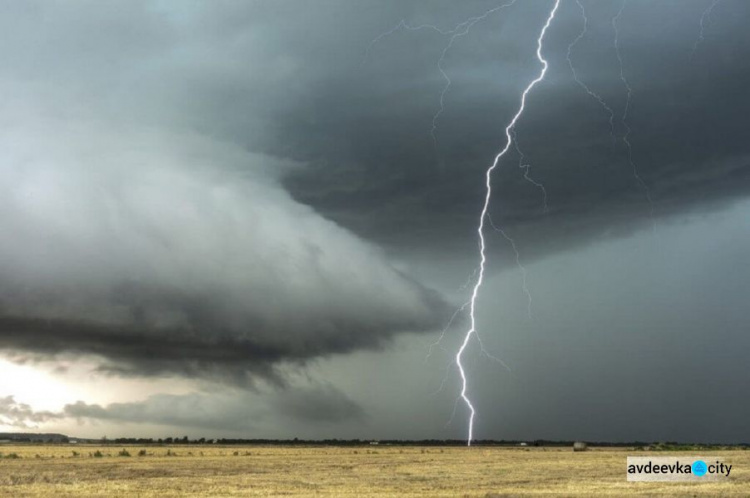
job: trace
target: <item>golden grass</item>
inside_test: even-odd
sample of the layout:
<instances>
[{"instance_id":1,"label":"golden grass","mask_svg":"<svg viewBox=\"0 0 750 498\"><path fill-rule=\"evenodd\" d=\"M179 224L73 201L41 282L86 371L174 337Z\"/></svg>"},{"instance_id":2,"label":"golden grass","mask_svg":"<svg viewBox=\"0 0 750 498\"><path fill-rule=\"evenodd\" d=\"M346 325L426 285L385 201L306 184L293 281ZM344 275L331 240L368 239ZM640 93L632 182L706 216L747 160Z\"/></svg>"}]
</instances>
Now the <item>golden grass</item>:
<instances>
[{"instance_id":1,"label":"golden grass","mask_svg":"<svg viewBox=\"0 0 750 498\"><path fill-rule=\"evenodd\" d=\"M682 483L628 483L625 479L626 456L642 456L650 453L621 449L596 449L575 454L571 449L532 448L432 447L421 448L388 446L332 447L185 446L179 445L164 447L64 445L0 445L0 453L6 456L15 453L19 458L0 458L0 496L24 497L119 496L161 497L166 496L294 496L329 495L344 497L373 496L446 496L491 497L527 495L572 496L679 495L750 496L750 451L724 451L702 452L701 456L721 456L733 466L730 482ZM125 448L132 456L117 456ZM659 452L650 454L657 456L680 454ZM147 456L137 456L141 449L147 450ZM93 456L98 450L105 456L98 458Z\"/></svg>"}]
</instances>

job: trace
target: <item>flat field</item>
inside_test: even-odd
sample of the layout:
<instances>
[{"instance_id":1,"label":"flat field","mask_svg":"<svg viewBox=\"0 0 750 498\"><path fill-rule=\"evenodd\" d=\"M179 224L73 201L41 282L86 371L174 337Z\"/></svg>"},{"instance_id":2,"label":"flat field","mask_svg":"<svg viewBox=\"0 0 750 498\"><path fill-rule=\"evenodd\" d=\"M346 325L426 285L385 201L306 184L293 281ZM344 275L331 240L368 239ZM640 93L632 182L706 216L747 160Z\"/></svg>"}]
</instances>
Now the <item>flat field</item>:
<instances>
[{"instance_id":1,"label":"flat field","mask_svg":"<svg viewBox=\"0 0 750 498\"><path fill-rule=\"evenodd\" d=\"M191 445L158 446L23 445L0 445L0 496L18 497L121 496L157 497L170 496L332 496L347 497L372 496L441 496L492 497L525 495L578 496L676 495L681 496L750 496L750 451L648 452L623 449L597 449L576 453L567 448L419 447L378 446L352 447L284 447ZM652 455L720 456L733 467L729 482L681 483L628 483L625 479L626 457Z\"/></svg>"}]
</instances>

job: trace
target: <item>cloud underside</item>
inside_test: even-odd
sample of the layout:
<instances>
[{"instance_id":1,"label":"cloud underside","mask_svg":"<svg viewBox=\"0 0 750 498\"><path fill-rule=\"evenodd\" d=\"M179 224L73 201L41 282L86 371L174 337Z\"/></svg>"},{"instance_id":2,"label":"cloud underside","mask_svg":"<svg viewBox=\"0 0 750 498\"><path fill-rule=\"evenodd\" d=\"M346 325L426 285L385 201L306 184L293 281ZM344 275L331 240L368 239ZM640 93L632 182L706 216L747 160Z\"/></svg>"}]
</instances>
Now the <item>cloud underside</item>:
<instances>
[{"instance_id":1,"label":"cloud underside","mask_svg":"<svg viewBox=\"0 0 750 498\"><path fill-rule=\"evenodd\" d=\"M99 371L126 376L153 376L179 374L187 376L204 376L242 384L252 384L254 375L283 385L284 378L275 367L290 363L302 364L312 359L365 349L381 349L391 337L403 330L397 330L387 333L358 324L348 327L344 326L335 334L328 333L328 340L317 339L312 329L313 339L306 342L281 341L265 343L228 335L213 339L213 332L186 334L185 330L153 331L117 326L97 325L81 322L1 317L0 322L0 348L22 354L27 353L35 359L74 354L90 356L99 362ZM415 323L409 330L417 330Z\"/></svg>"}]
</instances>

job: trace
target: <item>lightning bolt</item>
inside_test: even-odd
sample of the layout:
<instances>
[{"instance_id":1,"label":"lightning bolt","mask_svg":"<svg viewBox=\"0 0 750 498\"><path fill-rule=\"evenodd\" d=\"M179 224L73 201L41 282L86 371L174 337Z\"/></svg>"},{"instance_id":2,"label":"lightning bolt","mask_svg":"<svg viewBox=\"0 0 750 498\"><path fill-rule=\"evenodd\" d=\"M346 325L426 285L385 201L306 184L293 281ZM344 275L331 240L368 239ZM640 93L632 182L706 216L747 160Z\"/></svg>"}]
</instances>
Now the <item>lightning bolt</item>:
<instances>
[{"instance_id":1,"label":"lightning bolt","mask_svg":"<svg viewBox=\"0 0 750 498\"><path fill-rule=\"evenodd\" d=\"M414 31L429 30L449 37L437 62L437 68L444 80L444 84L438 99L439 105L432 118L430 132L436 156L438 155L438 147L437 134L438 122L445 109L445 98L451 86L452 82L444 66L445 58L457 39L467 35L473 26L487 18L494 13L513 5L517 0L510 1L488 10L480 15L469 18L450 29L443 29L431 24L424 24L413 26L403 19L393 27L374 38L368 46L363 57L361 65L365 64L374 46L385 38L392 35L400 30ZM428 361L436 347L442 348L442 341L455 320L468 306L472 305L472 319L474 302L478 288L475 283L471 301L465 303L455 311L437 340L430 345L424 361ZM524 164L524 156L517 144L514 144L519 155L519 167L524 170L524 178L535 186L540 189L544 197L544 209L547 213L547 193L545 187L530 176L530 164ZM520 257L514 241L503 231L495 227L510 243L516 255L517 266L521 269L523 278L523 290L528 299L528 311L531 316L531 297L526 282L526 272L520 262ZM505 362L487 351L478 333L474 329L473 334L479 344L481 353L488 358L497 362L510 372L511 370ZM463 380L463 386L462 397L467 401L465 394L466 377L460 362L460 353L452 363L457 363ZM466 283L461 286L460 290L467 288L475 276L480 270L476 268ZM447 371L445 376L437 392L443 390L447 377ZM530 84L523 96L522 105L526 95L536 82ZM544 72L546 72L546 62L538 52L537 57L544 63ZM458 402L462 398L457 398L451 421L454 417ZM505 134L512 132L516 136L511 124ZM514 124L522 112L522 108L512 123ZM502 154L496 158L496 163L507 150L507 146ZM553 15L559 5L559 0L555 4ZM484 258L484 249L482 245L481 252Z\"/></svg>"},{"instance_id":2,"label":"lightning bolt","mask_svg":"<svg viewBox=\"0 0 750 498\"><path fill-rule=\"evenodd\" d=\"M476 308L476 301L484 279L484 272L486 260L484 232L485 220L488 214L488 210L491 197L491 177L492 173L511 146L513 141L512 131L524 111L527 95L539 82L543 80L549 65L542 55L543 40L546 32L554 18L556 12L559 6L560 0L555 0L554 4L538 37L536 55L542 66L539 76L531 81L522 93L520 107L505 129L506 144L502 150L496 155L492 164L486 171L485 178L486 189L484 202L479 219L479 224L477 229L480 245L480 261L478 277L473 289L470 302L470 326L458 351L455 359L461 377L462 385L460 395L470 412L468 427L467 445L470 446L473 439L473 428L476 411L467 394L468 385L467 378L461 359L466 348L473 337L477 336L475 312Z\"/></svg>"},{"instance_id":3,"label":"lightning bolt","mask_svg":"<svg viewBox=\"0 0 750 498\"><path fill-rule=\"evenodd\" d=\"M718 4L722 0L713 0L709 6L704 10L700 18L699 25L700 28L699 35L694 44L693 49L691 55L691 60L693 59L698 49L700 44L705 40L704 35L705 24L706 20L710 20L711 15L714 9Z\"/></svg>"},{"instance_id":4,"label":"lightning bolt","mask_svg":"<svg viewBox=\"0 0 750 498\"><path fill-rule=\"evenodd\" d=\"M617 14L612 18L611 22L614 32L614 41L615 51L619 66L619 72L620 78L626 90L626 101L623 113L621 118L621 122L625 132L621 138L626 146L628 160L635 178L642 188L650 206L650 215L652 223L652 229L655 228L654 219L654 207L649 188L640 175L633 159L632 146L629 138L632 131L627 121L633 90L624 74L623 63L619 45L619 34L618 21L624 10L628 0L623 0L620 9Z\"/></svg>"}]
</instances>

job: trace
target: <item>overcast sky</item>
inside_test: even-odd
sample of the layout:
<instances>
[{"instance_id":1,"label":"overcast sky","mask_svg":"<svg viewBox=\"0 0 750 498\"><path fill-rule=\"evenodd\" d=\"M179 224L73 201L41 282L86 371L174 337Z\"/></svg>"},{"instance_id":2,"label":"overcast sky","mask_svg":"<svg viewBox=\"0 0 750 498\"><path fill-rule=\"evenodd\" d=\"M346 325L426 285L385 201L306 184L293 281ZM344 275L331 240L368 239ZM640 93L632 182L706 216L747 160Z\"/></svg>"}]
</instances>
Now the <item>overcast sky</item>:
<instances>
[{"instance_id":1,"label":"overcast sky","mask_svg":"<svg viewBox=\"0 0 750 498\"><path fill-rule=\"evenodd\" d=\"M142 1L0 1L0 401L0 430L58 431L88 437L142 436L360 438L466 438L467 411L456 400L461 387L453 358L468 326L465 304L475 281L478 253L476 229L484 196L484 172L506 143L504 129L519 107L521 92L540 72L535 42L555 0L479 1ZM472 341L464 357L479 439L673 440L747 442L750 323L746 304L750 295L750 136L747 131L750 79L750 4L741 0L625 1L561 0L541 50L549 65L545 78L530 93L512 145L492 177L486 276L477 304L478 341Z\"/></svg>"}]
</instances>

